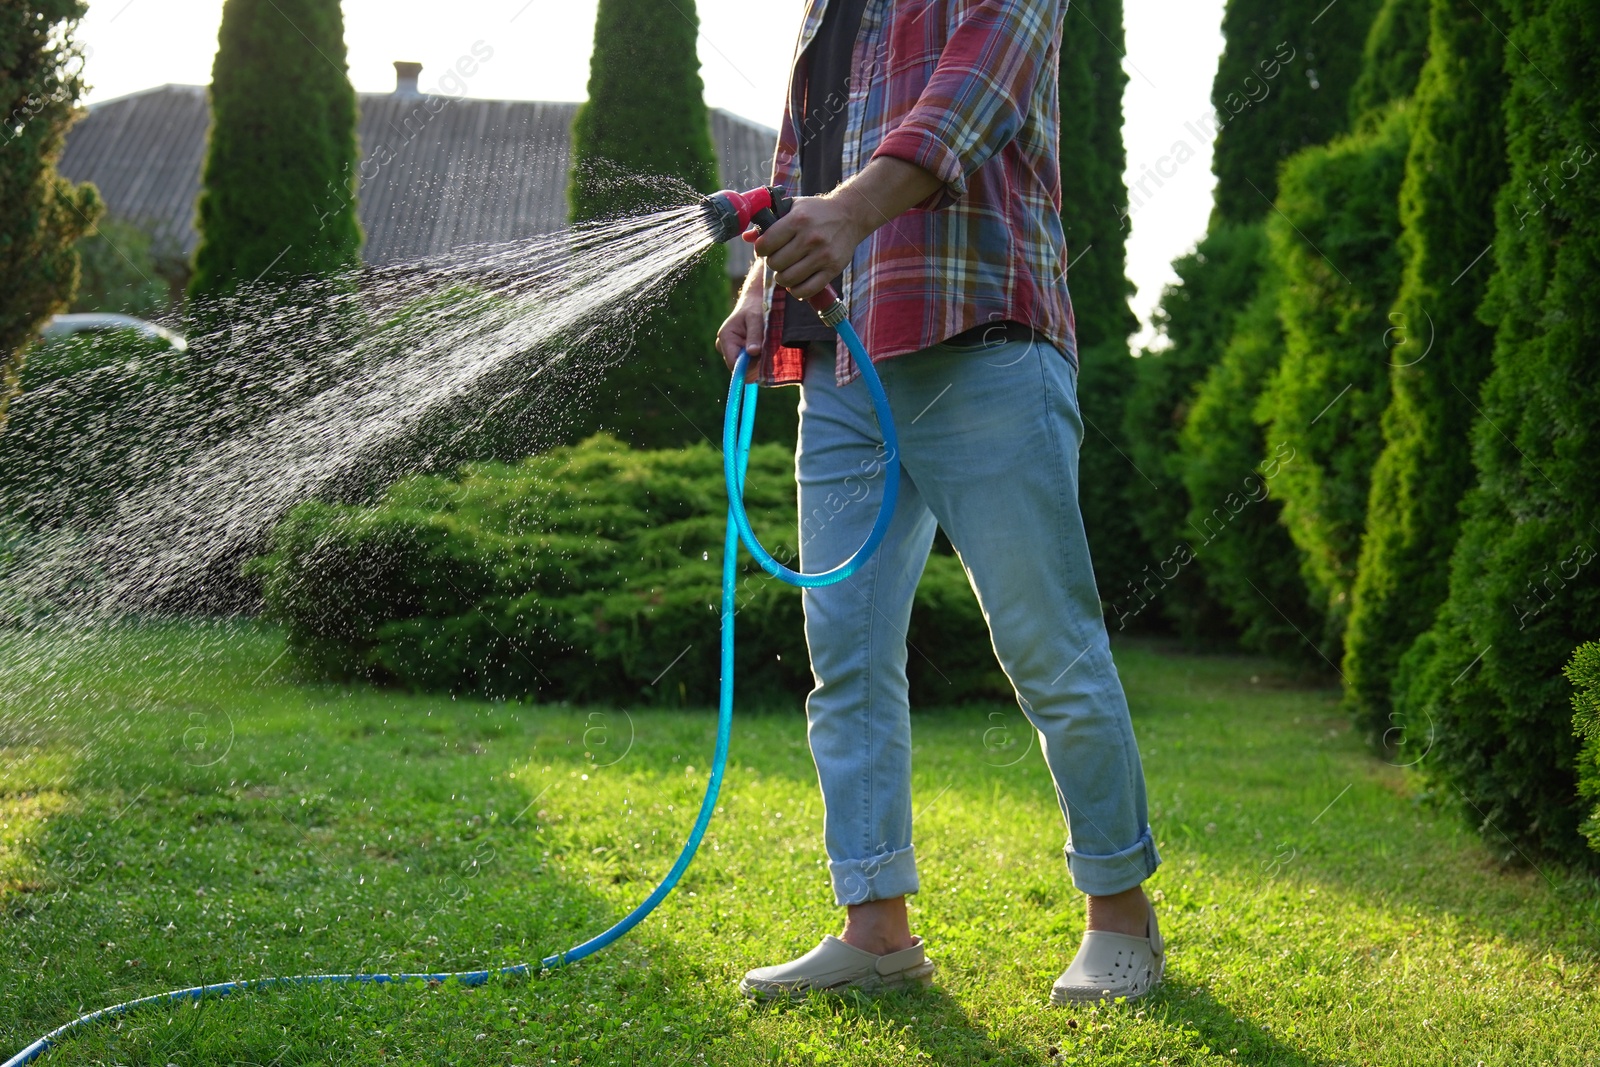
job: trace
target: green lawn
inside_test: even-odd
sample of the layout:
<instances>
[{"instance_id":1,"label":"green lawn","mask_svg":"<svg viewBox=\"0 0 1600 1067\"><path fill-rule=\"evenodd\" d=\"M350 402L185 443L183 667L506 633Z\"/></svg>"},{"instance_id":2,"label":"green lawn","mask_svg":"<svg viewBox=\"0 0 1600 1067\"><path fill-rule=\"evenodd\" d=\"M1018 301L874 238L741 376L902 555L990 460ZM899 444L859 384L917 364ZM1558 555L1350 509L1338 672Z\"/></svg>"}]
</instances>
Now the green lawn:
<instances>
[{"instance_id":1,"label":"green lawn","mask_svg":"<svg viewBox=\"0 0 1600 1067\"><path fill-rule=\"evenodd\" d=\"M1045 995L1082 933L1082 904L1065 877L1060 819L1043 764L1013 706L926 712L915 718L918 845L924 886L912 918L942 970L933 991L876 998L827 997L786 1008L746 1005L734 988L744 969L796 955L836 928L820 848L820 805L799 711L739 713L720 814L680 890L626 942L570 969L470 990L455 986L295 989L146 1011L72 1039L43 1062L165 1065L342 1063L587 1064L1594 1064L1600 1057L1600 887L1552 868L1503 868L1452 812L1435 806L1411 773L1374 760L1351 734L1332 690L1301 687L1266 663L1126 646L1118 653L1140 733L1163 866L1152 882L1171 950L1165 985L1137 1004L1070 1010L1048 1007ZM716 723L712 713L529 707L296 683L274 630L235 624L137 629L59 644L38 636L0 638L0 1058L81 1011L175 987L249 976L327 971L461 969L540 958L598 931L645 895L676 853L702 792Z\"/></svg>"}]
</instances>

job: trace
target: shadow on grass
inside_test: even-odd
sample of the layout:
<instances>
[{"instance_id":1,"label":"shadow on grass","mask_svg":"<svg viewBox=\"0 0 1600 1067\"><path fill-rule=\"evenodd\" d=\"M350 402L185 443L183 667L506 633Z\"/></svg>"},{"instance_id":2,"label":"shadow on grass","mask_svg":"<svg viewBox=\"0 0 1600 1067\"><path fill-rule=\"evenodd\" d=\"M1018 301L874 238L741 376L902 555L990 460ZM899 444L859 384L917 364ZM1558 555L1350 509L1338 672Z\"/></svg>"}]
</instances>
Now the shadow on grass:
<instances>
[{"instance_id":1,"label":"shadow on grass","mask_svg":"<svg viewBox=\"0 0 1600 1067\"><path fill-rule=\"evenodd\" d=\"M1258 1067L1331 1067L1334 1063L1293 1047L1252 1019L1250 1011L1242 1007L1231 1007L1216 999L1208 987L1168 978L1137 1005L1152 1018L1185 1033L1194 1049L1209 1048L1211 1053L1227 1057L1228 1061Z\"/></svg>"},{"instance_id":2,"label":"shadow on grass","mask_svg":"<svg viewBox=\"0 0 1600 1067\"><path fill-rule=\"evenodd\" d=\"M860 1030L870 1035L848 1062L866 1064L875 1063L873 1041L882 1042L881 1052L898 1062L926 1052L930 1062L941 1064L1038 1064L1048 1050L1000 1038L979 1024L975 1024L956 998L936 984L930 988L870 995L855 991L814 995L800 1002L769 1001L754 1004L751 1016L775 1018L794 1017L811 1033L839 1028ZM722 1056L706 1060L710 1063L748 1064L751 1048L735 1046ZM780 1060L781 1048L758 1049L757 1054L765 1051L770 1060ZM802 1036L790 1053L805 1053L807 1038ZM821 1048L837 1036L815 1037Z\"/></svg>"},{"instance_id":3,"label":"shadow on grass","mask_svg":"<svg viewBox=\"0 0 1600 1067\"><path fill-rule=\"evenodd\" d=\"M797 1016L801 1028L814 1033L835 1026L872 1031L848 1062L866 1064L893 1059L896 1063L926 1053L931 1063L1019 1065L1106 1058L1119 1063L1142 1054L1157 1054L1141 1039L1150 1036L1148 1025L1134 1032L1120 1025L1139 1011L1167 1030L1190 1054L1213 1055L1253 1067L1333 1067L1333 1062L1302 1051L1252 1020L1247 1009L1223 1004L1205 986L1167 980L1148 997L1132 1004L1100 1007L1096 1015L1088 1005L1077 1008L1042 1008L1060 1018L1058 1044L1034 1043L1010 1039L972 1021L957 999L936 985L928 990L872 996L856 993L819 995L798 1003L768 1002L752 1009L756 1018ZM706 1058L710 1064L746 1064L752 1052L774 1061L789 1062L782 1056L806 1053L804 1037L798 1039L799 1048L761 1047L759 1036L754 1051L741 1041ZM1178 1050L1163 1046L1158 1054L1169 1057ZM1107 1021L1113 1025L1109 1032L1098 1027Z\"/></svg>"}]
</instances>

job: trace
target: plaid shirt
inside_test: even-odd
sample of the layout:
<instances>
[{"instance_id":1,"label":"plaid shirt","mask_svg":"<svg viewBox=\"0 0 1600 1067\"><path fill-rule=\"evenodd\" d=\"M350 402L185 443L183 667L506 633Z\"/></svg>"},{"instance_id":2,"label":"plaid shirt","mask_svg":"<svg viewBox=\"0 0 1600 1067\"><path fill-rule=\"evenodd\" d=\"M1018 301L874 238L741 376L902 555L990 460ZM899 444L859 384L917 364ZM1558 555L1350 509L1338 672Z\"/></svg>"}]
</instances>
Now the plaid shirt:
<instances>
[{"instance_id":1,"label":"plaid shirt","mask_svg":"<svg viewBox=\"0 0 1600 1067\"><path fill-rule=\"evenodd\" d=\"M841 171L846 180L877 155L904 159L936 175L945 185L926 201L879 228L858 248L842 276L852 321L875 361L924 349L972 327L1009 320L1032 325L1077 365L1074 322L1066 280L1066 248L1060 214L1058 59L1067 0L868 0L854 48ZM808 0L775 156L772 181L799 189L799 147L805 126L803 53L818 31L828 0ZM769 275L765 297L767 324L759 377L765 385L794 383L802 380L804 349L782 346L784 299L776 299ZM836 379L842 385L858 374L843 344L837 343ZM815 101L809 111L815 116L829 101Z\"/></svg>"}]
</instances>

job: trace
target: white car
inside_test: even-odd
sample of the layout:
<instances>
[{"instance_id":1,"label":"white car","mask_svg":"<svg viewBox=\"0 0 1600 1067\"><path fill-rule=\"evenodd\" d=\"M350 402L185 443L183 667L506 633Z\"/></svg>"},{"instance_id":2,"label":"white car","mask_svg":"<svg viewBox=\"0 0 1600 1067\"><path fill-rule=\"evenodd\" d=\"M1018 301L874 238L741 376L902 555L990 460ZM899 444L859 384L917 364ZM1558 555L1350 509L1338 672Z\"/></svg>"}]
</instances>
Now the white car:
<instances>
[{"instance_id":1,"label":"white car","mask_svg":"<svg viewBox=\"0 0 1600 1067\"><path fill-rule=\"evenodd\" d=\"M80 333L102 333L123 330L131 330L150 340L163 342L176 351L186 351L188 346L183 336L164 327L130 315L111 313L56 314L41 330L41 337L46 340L58 339Z\"/></svg>"}]
</instances>

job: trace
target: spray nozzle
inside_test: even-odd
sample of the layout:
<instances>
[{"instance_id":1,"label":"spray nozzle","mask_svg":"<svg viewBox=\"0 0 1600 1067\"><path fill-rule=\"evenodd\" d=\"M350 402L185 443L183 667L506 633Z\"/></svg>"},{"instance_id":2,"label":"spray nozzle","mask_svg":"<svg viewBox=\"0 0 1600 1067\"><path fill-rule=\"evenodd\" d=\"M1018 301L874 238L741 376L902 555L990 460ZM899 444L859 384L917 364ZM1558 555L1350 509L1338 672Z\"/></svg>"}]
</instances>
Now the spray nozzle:
<instances>
[{"instance_id":1,"label":"spray nozzle","mask_svg":"<svg viewBox=\"0 0 1600 1067\"><path fill-rule=\"evenodd\" d=\"M703 211L715 241L726 242L740 236L752 242L767 228L786 214L794 204L783 185L771 185L744 192L725 190L707 196L702 203ZM828 326L836 326L847 317L847 309L832 284L806 300Z\"/></svg>"},{"instance_id":2,"label":"spray nozzle","mask_svg":"<svg viewBox=\"0 0 1600 1067\"><path fill-rule=\"evenodd\" d=\"M716 242L726 242L743 235L750 241L788 212L793 202L782 185L761 186L745 192L723 190L707 196L702 203L704 213Z\"/></svg>"}]
</instances>

